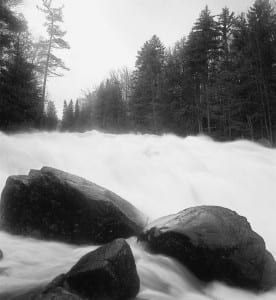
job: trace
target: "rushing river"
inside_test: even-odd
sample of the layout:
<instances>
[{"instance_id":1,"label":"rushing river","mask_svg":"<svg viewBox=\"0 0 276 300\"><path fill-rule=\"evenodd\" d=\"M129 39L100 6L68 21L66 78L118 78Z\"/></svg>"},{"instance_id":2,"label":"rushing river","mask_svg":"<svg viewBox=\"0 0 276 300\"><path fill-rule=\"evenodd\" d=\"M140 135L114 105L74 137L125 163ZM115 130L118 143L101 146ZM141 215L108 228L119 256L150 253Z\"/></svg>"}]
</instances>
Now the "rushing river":
<instances>
[{"instance_id":1,"label":"rushing river","mask_svg":"<svg viewBox=\"0 0 276 300\"><path fill-rule=\"evenodd\" d=\"M133 204L146 214L150 220L165 215L177 212L187 207L205 204L223 206L236 211L240 214L246 216L255 231L262 235L268 248L276 258L276 151L247 141L240 141L228 143L219 143L205 137L195 137L181 138L170 135L160 137L149 135L116 135L104 134L93 131L82 134L43 133L23 134L8 136L0 133L0 190L4 187L6 179L11 174L27 174L31 168L39 169L43 166L55 167L86 178L115 192ZM96 247L81 247L14 236L0 231L0 248L4 253L4 258L0 263L0 293L11 291L48 282L60 273L65 272L83 255ZM195 279L188 271L173 260L162 256L151 255L143 251L133 238L129 242L134 253L141 282L141 289L137 299L175 300L179 299L192 300L244 300L255 299L276 300L276 290L265 294L254 295L246 291L231 288L216 282L209 285L204 285Z\"/></svg>"}]
</instances>

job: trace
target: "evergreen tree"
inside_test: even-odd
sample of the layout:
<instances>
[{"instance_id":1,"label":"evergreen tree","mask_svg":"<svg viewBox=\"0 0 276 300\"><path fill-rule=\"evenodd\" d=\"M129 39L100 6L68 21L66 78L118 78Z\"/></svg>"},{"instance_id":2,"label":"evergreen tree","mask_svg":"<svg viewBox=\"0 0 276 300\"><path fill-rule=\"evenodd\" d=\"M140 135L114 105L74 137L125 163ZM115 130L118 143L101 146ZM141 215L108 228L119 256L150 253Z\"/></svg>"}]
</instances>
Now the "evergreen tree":
<instances>
[{"instance_id":1,"label":"evergreen tree","mask_svg":"<svg viewBox=\"0 0 276 300\"><path fill-rule=\"evenodd\" d=\"M134 74L134 90L132 96L132 112L136 128L140 130L150 130L157 133L161 128L160 112L162 104L161 95L164 65L164 47L158 37L155 34L150 40L146 42L138 54L136 62L136 70Z\"/></svg>"},{"instance_id":2,"label":"evergreen tree","mask_svg":"<svg viewBox=\"0 0 276 300\"><path fill-rule=\"evenodd\" d=\"M258 110L262 115L261 126L265 132L263 134L272 144L273 140L273 130L276 124L273 122L275 115L276 86L275 81L276 80L275 73L276 55L275 51L276 43L276 15L274 10L271 5L269 0L256 0L254 4L250 9L247 16L248 20L249 39L251 48L252 70L254 76L256 91L255 95L258 99L260 106Z\"/></svg>"},{"instance_id":3,"label":"evergreen tree","mask_svg":"<svg viewBox=\"0 0 276 300\"><path fill-rule=\"evenodd\" d=\"M45 120L45 128L48 130L56 130L57 128L58 123L58 119L56 111L56 109L55 105L53 101L49 101L47 105Z\"/></svg>"},{"instance_id":4,"label":"evergreen tree","mask_svg":"<svg viewBox=\"0 0 276 300\"><path fill-rule=\"evenodd\" d=\"M44 104L45 102L46 88L47 80L49 76L64 76L59 71L59 69L65 70L69 70L61 59L54 55L54 50L61 49L70 49L69 44L63 39L66 33L66 32L60 29L60 23L63 23L63 6L56 8L52 6L52 0L42 0L43 7L38 7L46 16L46 22L45 24L49 38L47 41L41 41L40 46L45 50L40 52L41 56L41 63L43 66L44 72L43 87L43 91L42 95Z\"/></svg>"},{"instance_id":5,"label":"evergreen tree","mask_svg":"<svg viewBox=\"0 0 276 300\"><path fill-rule=\"evenodd\" d=\"M198 124L198 131L201 132L207 127L207 132L211 135L212 102L215 97L214 92L213 84L216 79L219 44L218 38L219 34L217 23L211 13L207 6L201 13L199 18L196 22L191 33L190 34L187 43L187 66L189 69L194 91L194 96L195 106Z\"/></svg>"},{"instance_id":6,"label":"evergreen tree","mask_svg":"<svg viewBox=\"0 0 276 300\"><path fill-rule=\"evenodd\" d=\"M71 99L68 105L66 113L67 127L68 130L71 131L73 130L74 124L74 109L73 100Z\"/></svg>"},{"instance_id":7,"label":"evergreen tree","mask_svg":"<svg viewBox=\"0 0 276 300\"><path fill-rule=\"evenodd\" d=\"M174 47L166 50L158 38L154 36L146 42L138 53L135 72L124 74L123 78L120 72L113 72L108 80L102 82L95 91L86 95L80 113L80 120L83 128L97 128L110 131L118 129L130 129L153 133L164 132L173 132L181 135L205 133L220 139L249 138L253 140L264 138L268 139L271 143L275 141L276 129L276 20L275 11L268 0L257 0L248 12L237 17L225 7L219 15L213 16L207 6L201 13L187 39L182 39L176 43Z\"/></svg>"},{"instance_id":8,"label":"evergreen tree","mask_svg":"<svg viewBox=\"0 0 276 300\"><path fill-rule=\"evenodd\" d=\"M79 102L77 99L75 105L74 121L74 129L77 131L81 130L80 129L80 111Z\"/></svg>"},{"instance_id":9,"label":"evergreen tree","mask_svg":"<svg viewBox=\"0 0 276 300\"><path fill-rule=\"evenodd\" d=\"M167 51L165 58L164 86L163 93L163 98L164 98L162 119L163 121L163 127L165 130L174 132L182 135L196 132L193 120L194 119L193 112L193 103L190 96L193 92L190 88L189 77L187 73L186 60L186 39L182 38L180 41L176 42L175 46Z\"/></svg>"},{"instance_id":10,"label":"evergreen tree","mask_svg":"<svg viewBox=\"0 0 276 300\"><path fill-rule=\"evenodd\" d=\"M230 12L228 7L223 8L221 13L218 17L219 41L219 59L217 71L216 86L217 100L213 108L213 116L216 129L215 135L224 138L231 138L234 133L235 125L235 120L238 114L237 101L235 90L238 83L235 80L234 67L234 61L236 58L231 51L231 43L232 45L234 27L237 20L233 12Z\"/></svg>"},{"instance_id":11,"label":"evergreen tree","mask_svg":"<svg viewBox=\"0 0 276 300\"><path fill-rule=\"evenodd\" d=\"M61 129L63 130L67 130L68 126L67 110L68 108L67 101L65 100L64 99L63 112L61 125Z\"/></svg>"},{"instance_id":12,"label":"evergreen tree","mask_svg":"<svg viewBox=\"0 0 276 300\"><path fill-rule=\"evenodd\" d=\"M94 120L93 126L104 130L119 131L125 126L126 114L125 116L126 110L123 101L121 88L118 79L113 77L108 79L104 82L102 82L96 92L95 104L93 107L92 117Z\"/></svg>"},{"instance_id":13,"label":"evergreen tree","mask_svg":"<svg viewBox=\"0 0 276 300\"><path fill-rule=\"evenodd\" d=\"M12 9L15 4L11 1L5 0L1 0L0 3L0 74L1 72L3 67L5 67L5 63L6 63L9 56L8 51L12 48L12 44L14 40L14 34L21 32L22 32L23 26L23 25L20 19L16 15L13 11Z\"/></svg>"},{"instance_id":14,"label":"evergreen tree","mask_svg":"<svg viewBox=\"0 0 276 300\"><path fill-rule=\"evenodd\" d=\"M21 32L14 32L10 37L10 41L9 48L5 56L5 66L0 73L0 128L3 130L15 130L37 126L38 120L41 114L41 93L35 74L35 66L29 61L28 50L31 47L28 33L26 24L21 19Z\"/></svg>"}]
</instances>

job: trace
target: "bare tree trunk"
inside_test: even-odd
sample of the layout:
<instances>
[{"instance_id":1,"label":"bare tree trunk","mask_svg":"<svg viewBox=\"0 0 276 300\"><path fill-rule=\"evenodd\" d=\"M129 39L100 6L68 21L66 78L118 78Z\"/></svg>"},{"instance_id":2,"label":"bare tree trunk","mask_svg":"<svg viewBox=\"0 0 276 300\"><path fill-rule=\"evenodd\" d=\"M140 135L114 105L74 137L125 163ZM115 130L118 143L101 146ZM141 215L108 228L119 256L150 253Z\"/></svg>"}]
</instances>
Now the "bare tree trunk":
<instances>
[{"instance_id":1,"label":"bare tree trunk","mask_svg":"<svg viewBox=\"0 0 276 300\"><path fill-rule=\"evenodd\" d=\"M266 110L268 122L269 138L270 143L273 144L273 138L272 129L271 112L270 105L270 101L269 97L266 83L264 78L262 78L263 84L263 86L264 94L266 102Z\"/></svg>"},{"instance_id":2,"label":"bare tree trunk","mask_svg":"<svg viewBox=\"0 0 276 300\"><path fill-rule=\"evenodd\" d=\"M265 122L267 133L267 137L271 143L272 144L273 143L272 136L272 125L271 121L270 104L267 88L265 80L263 68L262 63L261 51L260 48L259 41L256 37L256 42L258 53L258 60L260 72L261 79L259 80L261 81L260 86L260 90L262 94L261 96L263 105L263 108L265 116ZM262 90L263 87L263 92ZM261 87L262 85L262 89Z\"/></svg>"},{"instance_id":3,"label":"bare tree trunk","mask_svg":"<svg viewBox=\"0 0 276 300\"><path fill-rule=\"evenodd\" d=\"M53 21L53 16L52 14L51 29L51 33L49 43L48 49L46 62L44 74L43 85L42 97L43 107L43 112L45 108L45 103L46 89L48 73L50 57L52 45L53 33L53 27L54 19Z\"/></svg>"},{"instance_id":4,"label":"bare tree trunk","mask_svg":"<svg viewBox=\"0 0 276 300\"><path fill-rule=\"evenodd\" d=\"M250 133L251 140L253 141L254 139L254 134L252 122L250 117L248 115L247 117L248 125Z\"/></svg>"},{"instance_id":5,"label":"bare tree trunk","mask_svg":"<svg viewBox=\"0 0 276 300\"><path fill-rule=\"evenodd\" d=\"M206 100L207 110L207 125L208 133L210 136L211 132L210 119L210 107L209 96L207 84L204 84L204 92Z\"/></svg>"},{"instance_id":6,"label":"bare tree trunk","mask_svg":"<svg viewBox=\"0 0 276 300\"><path fill-rule=\"evenodd\" d=\"M155 99L156 101L157 88L157 84L155 80L154 79L152 86L152 91L151 96L152 100L151 104L152 108L153 127L154 133L157 133L157 122L156 107L156 103Z\"/></svg>"},{"instance_id":7,"label":"bare tree trunk","mask_svg":"<svg viewBox=\"0 0 276 300\"><path fill-rule=\"evenodd\" d=\"M232 139L232 129L231 128L232 124L231 113L231 109L229 109L228 116L228 128L229 138Z\"/></svg>"},{"instance_id":8,"label":"bare tree trunk","mask_svg":"<svg viewBox=\"0 0 276 300\"><path fill-rule=\"evenodd\" d=\"M200 83L198 89L196 85L195 100L197 110L197 114L198 128L199 133L202 133L203 129L201 116L201 112L200 108L202 101L201 85ZM197 88L199 92L197 94Z\"/></svg>"}]
</instances>

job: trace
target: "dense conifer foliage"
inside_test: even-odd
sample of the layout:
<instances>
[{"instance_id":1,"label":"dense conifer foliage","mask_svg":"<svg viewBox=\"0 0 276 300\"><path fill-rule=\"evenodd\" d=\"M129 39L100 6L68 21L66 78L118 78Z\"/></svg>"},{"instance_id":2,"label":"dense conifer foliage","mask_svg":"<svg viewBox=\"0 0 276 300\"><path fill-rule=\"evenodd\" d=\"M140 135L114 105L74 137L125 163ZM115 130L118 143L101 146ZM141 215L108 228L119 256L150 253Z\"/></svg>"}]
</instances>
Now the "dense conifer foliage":
<instances>
[{"instance_id":1,"label":"dense conifer foliage","mask_svg":"<svg viewBox=\"0 0 276 300\"><path fill-rule=\"evenodd\" d=\"M276 140L276 11L269 0L256 0L247 13L236 15L225 6L218 15L214 15L207 6L203 9L187 37L184 37L167 49L156 35L144 43L138 52L134 71L125 67L113 72L95 89L76 101L64 102L63 115L60 127L56 114L56 110L53 102L48 102L46 95L46 85L48 76L62 76L59 69L68 70L63 61L54 54L55 49L69 49L68 43L63 39L66 33L59 28L63 20L62 8L53 8L51 0L43 0L41 10L45 13L47 31L50 38L33 43L23 18L15 14L11 5L19 1L0 1L0 78L0 129L5 130L19 126L25 128L37 124L48 130L59 128L64 131L83 131L91 129L113 132L126 132L130 131L160 134L170 132L180 135L205 134L221 140L229 140L240 138L255 140L264 139L272 145Z\"/></svg>"},{"instance_id":2,"label":"dense conifer foliage","mask_svg":"<svg viewBox=\"0 0 276 300\"><path fill-rule=\"evenodd\" d=\"M166 49L159 38L155 35L141 47L137 56L135 71L124 70L126 76L122 76L122 70L115 72L92 93L80 100L80 119L85 111L85 120L82 124L82 128L98 128L109 131L127 130L156 133L172 132L180 135L197 134L207 134L213 137L225 140L229 140L237 138L246 138L254 140L265 139L271 143L275 142L276 136L276 37L276 14L269 0L257 0L246 14L236 15L227 8L223 8L219 15L214 16L207 6L203 9L188 36L176 42L173 47Z\"/></svg>"},{"instance_id":3,"label":"dense conifer foliage","mask_svg":"<svg viewBox=\"0 0 276 300\"><path fill-rule=\"evenodd\" d=\"M46 111L44 112L43 123L44 121L43 128L49 131L54 130L56 130L58 125L58 120L57 113L55 105L53 101L49 101L47 105Z\"/></svg>"},{"instance_id":4,"label":"dense conifer foliage","mask_svg":"<svg viewBox=\"0 0 276 300\"><path fill-rule=\"evenodd\" d=\"M57 8L53 6L51 0L42 0L42 7L37 7L45 14L46 18L45 24L49 38L45 39L41 38L37 43L28 31L27 23L21 14L16 13L16 6L23 1L17 0L1 0L0 3L0 130L6 131L23 130L34 128L50 130L56 130L58 123L58 119L54 102L47 99L46 90L46 84L49 76L62 76L59 69L68 70L63 61L54 54L54 50L61 49L68 49L69 45L63 38L66 32L61 29L60 25L63 21L62 7Z\"/></svg>"},{"instance_id":5,"label":"dense conifer foliage","mask_svg":"<svg viewBox=\"0 0 276 300\"><path fill-rule=\"evenodd\" d=\"M26 23L22 15L18 15L14 13L13 8L18 1L5 1L1 0L0 3L0 130L8 131L18 129L26 129L38 126L40 117L42 113L41 93L38 81L36 75L36 68L32 61L33 45Z\"/></svg>"}]
</instances>

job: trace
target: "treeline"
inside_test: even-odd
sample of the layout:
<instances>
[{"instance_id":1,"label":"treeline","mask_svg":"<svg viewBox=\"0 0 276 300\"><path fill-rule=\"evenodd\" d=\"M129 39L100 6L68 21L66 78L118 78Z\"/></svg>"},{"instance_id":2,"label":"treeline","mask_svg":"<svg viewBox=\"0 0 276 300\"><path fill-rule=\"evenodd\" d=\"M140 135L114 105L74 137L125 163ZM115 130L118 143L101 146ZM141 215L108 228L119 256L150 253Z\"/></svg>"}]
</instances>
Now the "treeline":
<instances>
[{"instance_id":1,"label":"treeline","mask_svg":"<svg viewBox=\"0 0 276 300\"><path fill-rule=\"evenodd\" d=\"M49 76L61 76L60 69L67 70L66 65L53 53L59 49L66 49L70 47L63 38L66 33L59 28L62 21L62 7L58 8L52 7L52 0L42 0L41 11L45 13L45 24L49 37L34 43L23 16L15 13L14 6L21 1L11 0L0 0L0 130L7 131L11 130L35 128L51 130L82 131L93 129L112 132L144 132L160 134L169 132L184 136L192 134L207 134L220 140L230 140L238 138L245 138L254 140L265 139L272 143L276 141L276 13L269 0L256 0L247 13L236 15L227 8L223 8L220 14L214 16L208 8L203 9L188 36L176 42L174 46L166 49L158 37L154 35L138 52L135 69L131 71L126 68L111 73L108 79L104 80L93 92L89 92L75 103L72 101L64 103L63 115L61 123L58 119L54 102L47 99L46 84Z\"/></svg>"},{"instance_id":2,"label":"treeline","mask_svg":"<svg viewBox=\"0 0 276 300\"><path fill-rule=\"evenodd\" d=\"M188 36L175 43L172 48L166 49L158 37L154 36L146 42L138 53L135 70L131 72L125 68L117 72L113 72L94 92L89 93L78 102L78 125L74 125L70 130L83 130L95 128L101 130L118 132L129 131L158 133L171 132L181 135L198 134L207 134L218 139L231 140L236 138L265 139L272 143L275 142L276 116L276 13L269 0L257 0L246 14L236 15L227 8L223 8L219 15L214 16L206 6L200 14Z\"/></svg>"},{"instance_id":3,"label":"treeline","mask_svg":"<svg viewBox=\"0 0 276 300\"><path fill-rule=\"evenodd\" d=\"M52 101L48 101L46 94L46 84L49 76L63 76L57 71L60 69L67 69L62 60L54 55L53 50L69 48L68 44L63 39L65 32L60 29L59 24L62 23L62 8L52 7L52 0L42 0L42 8L38 8L45 13L45 24L48 35L48 39L41 38L39 41L35 41L28 29L27 23L22 14L16 13L16 6L24 1L16 0L0 0L0 131L12 131L34 129L56 129L58 122L55 105Z\"/></svg>"}]
</instances>

